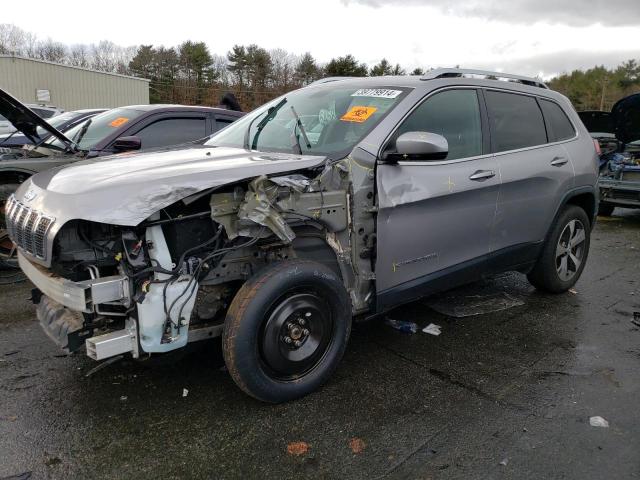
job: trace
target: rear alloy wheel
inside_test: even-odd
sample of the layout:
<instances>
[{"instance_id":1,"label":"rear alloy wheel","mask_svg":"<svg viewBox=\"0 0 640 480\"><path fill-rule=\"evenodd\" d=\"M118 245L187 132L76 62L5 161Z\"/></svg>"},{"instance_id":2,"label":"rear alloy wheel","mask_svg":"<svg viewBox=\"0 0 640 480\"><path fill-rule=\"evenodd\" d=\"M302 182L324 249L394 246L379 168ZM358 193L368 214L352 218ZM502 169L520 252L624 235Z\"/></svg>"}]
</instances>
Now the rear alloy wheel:
<instances>
[{"instance_id":1,"label":"rear alloy wheel","mask_svg":"<svg viewBox=\"0 0 640 480\"><path fill-rule=\"evenodd\" d=\"M590 242L590 223L585 211L579 207L570 204L560 213L544 246L541 254L536 264L528 276L529 281L537 288L552 293L562 293L571 288L579 278L584 268L588 254Z\"/></svg>"},{"instance_id":2,"label":"rear alloy wheel","mask_svg":"<svg viewBox=\"0 0 640 480\"><path fill-rule=\"evenodd\" d=\"M269 266L247 281L237 293L227 313L223 336L223 353L228 370L239 387L251 396L266 402L277 403L301 397L313 391L325 382L334 371L344 352L351 327L351 310L349 298L340 278L331 270L318 263L300 260L291 260Z\"/></svg>"},{"instance_id":3,"label":"rear alloy wheel","mask_svg":"<svg viewBox=\"0 0 640 480\"><path fill-rule=\"evenodd\" d=\"M556 247L556 269L561 280L568 281L574 277L580 269L582 262L586 237L585 227L579 219L573 219L566 225L561 234Z\"/></svg>"}]
</instances>

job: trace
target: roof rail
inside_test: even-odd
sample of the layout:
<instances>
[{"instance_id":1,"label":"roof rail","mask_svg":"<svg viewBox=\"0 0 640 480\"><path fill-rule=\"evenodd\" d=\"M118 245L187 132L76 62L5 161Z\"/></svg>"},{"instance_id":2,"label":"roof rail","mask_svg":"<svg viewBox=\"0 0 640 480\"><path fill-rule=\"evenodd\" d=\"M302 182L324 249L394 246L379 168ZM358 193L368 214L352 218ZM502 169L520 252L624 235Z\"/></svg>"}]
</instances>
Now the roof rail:
<instances>
[{"instance_id":1,"label":"roof rail","mask_svg":"<svg viewBox=\"0 0 640 480\"><path fill-rule=\"evenodd\" d=\"M357 77L351 77L343 76L345 77L338 76L334 76L332 77L326 77L312 82L307 85L308 86L318 85L321 84L337 81L350 79L359 78Z\"/></svg>"},{"instance_id":2,"label":"roof rail","mask_svg":"<svg viewBox=\"0 0 640 480\"><path fill-rule=\"evenodd\" d=\"M494 79L502 79L540 88L548 89L547 85L536 78L498 72L470 69L448 68L442 68L429 71L420 78L422 80L429 80L443 78L450 78L463 77L469 75L474 75L488 77L494 77Z\"/></svg>"}]
</instances>

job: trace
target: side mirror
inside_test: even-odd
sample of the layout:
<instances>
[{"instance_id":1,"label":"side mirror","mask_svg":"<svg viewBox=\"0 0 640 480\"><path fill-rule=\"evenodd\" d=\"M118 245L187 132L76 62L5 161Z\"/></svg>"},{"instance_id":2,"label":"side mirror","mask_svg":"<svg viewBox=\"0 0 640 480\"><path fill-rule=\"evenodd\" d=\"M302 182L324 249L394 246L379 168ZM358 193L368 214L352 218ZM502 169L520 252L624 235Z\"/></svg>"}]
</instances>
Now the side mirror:
<instances>
[{"instance_id":1,"label":"side mirror","mask_svg":"<svg viewBox=\"0 0 640 480\"><path fill-rule=\"evenodd\" d=\"M446 158L448 154L448 142L446 138L438 134L433 133L416 131L417 132L407 132L399 136L396 141L395 150L387 153L386 158L393 161L404 160L413 160L417 161L430 160L441 160Z\"/></svg>"},{"instance_id":2,"label":"side mirror","mask_svg":"<svg viewBox=\"0 0 640 480\"><path fill-rule=\"evenodd\" d=\"M125 151L140 150L142 145L140 137L135 136L127 136L123 137L120 137L115 140L112 145L112 148L117 151L123 152Z\"/></svg>"}]
</instances>

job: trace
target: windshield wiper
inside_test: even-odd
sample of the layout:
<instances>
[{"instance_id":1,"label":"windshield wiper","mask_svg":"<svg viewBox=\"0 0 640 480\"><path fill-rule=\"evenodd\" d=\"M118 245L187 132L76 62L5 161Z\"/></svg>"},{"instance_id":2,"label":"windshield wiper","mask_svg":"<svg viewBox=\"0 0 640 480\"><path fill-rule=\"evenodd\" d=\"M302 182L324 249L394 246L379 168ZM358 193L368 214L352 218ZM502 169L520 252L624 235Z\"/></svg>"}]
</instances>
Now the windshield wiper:
<instances>
[{"instance_id":1,"label":"windshield wiper","mask_svg":"<svg viewBox=\"0 0 640 480\"><path fill-rule=\"evenodd\" d=\"M1 146L12 137L17 133L18 133L18 131L17 129L12 132L6 137L2 140L2 143L0 143L0 147Z\"/></svg>"},{"instance_id":2,"label":"windshield wiper","mask_svg":"<svg viewBox=\"0 0 640 480\"><path fill-rule=\"evenodd\" d=\"M302 150L298 135L296 135L296 128L299 128L308 149L312 147L303 124L293 105L290 107L293 115L295 119L294 127L291 135L292 143L292 149L295 151L293 152L302 155Z\"/></svg>"},{"instance_id":3,"label":"windshield wiper","mask_svg":"<svg viewBox=\"0 0 640 480\"><path fill-rule=\"evenodd\" d=\"M258 138L262 130L266 124L274 118L278 111L287 101L285 97L277 104L267 110L267 114L256 126L257 130L250 147L250 133L253 122L258 117L254 117L251 121L245 133L244 144L244 148L247 150L255 150L257 146Z\"/></svg>"},{"instance_id":4,"label":"windshield wiper","mask_svg":"<svg viewBox=\"0 0 640 480\"><path fill-rule=\"evenodd\" d=\"M82 127L77 134L72 137L71 140L73 142L76 153L77 152L81 150L79 146L80 142L86 133L93 120L94 119L90 118L84 123Z\"/></svg>"}]
</instances>

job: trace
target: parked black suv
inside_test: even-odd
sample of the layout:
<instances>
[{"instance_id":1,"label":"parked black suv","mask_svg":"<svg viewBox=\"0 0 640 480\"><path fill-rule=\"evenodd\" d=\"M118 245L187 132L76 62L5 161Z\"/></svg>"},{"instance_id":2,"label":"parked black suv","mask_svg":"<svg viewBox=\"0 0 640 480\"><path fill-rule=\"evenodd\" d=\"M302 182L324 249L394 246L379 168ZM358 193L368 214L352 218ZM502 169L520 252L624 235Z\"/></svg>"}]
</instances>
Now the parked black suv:
<instances>
[{"instance_id":1,"label":"parked black suv","mask_svg":"<svg viewBox=\"0 0 640 480\"><path fill-rule=\"evenodd\" d=\"M152 149L190 142L205 138L241 117L244 113L225 109L197 106L165 105L145 105L116 108L91 117L62 133L6 92L0 90L0 113L10 121L35 144L40 137L39 130L43 130L51 135L44 143L18 148L0 149L0 208L6 199L25 179L38 172L84 159L131 151Z\"/></svg>"}]
</instances>

